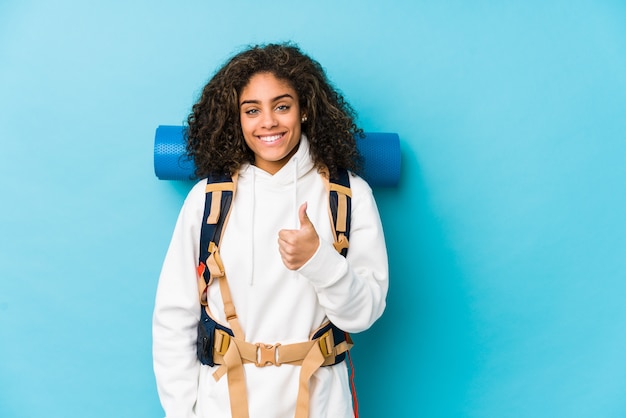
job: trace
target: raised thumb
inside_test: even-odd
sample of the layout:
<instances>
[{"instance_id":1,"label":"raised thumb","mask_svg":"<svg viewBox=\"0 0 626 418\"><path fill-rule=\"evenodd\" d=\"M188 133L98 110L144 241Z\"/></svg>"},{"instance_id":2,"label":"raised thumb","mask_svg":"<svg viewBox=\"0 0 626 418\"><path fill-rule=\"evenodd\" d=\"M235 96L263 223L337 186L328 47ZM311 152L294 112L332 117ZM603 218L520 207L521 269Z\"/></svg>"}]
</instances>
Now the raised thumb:
<instances>
[{"instance_id":1,"label":"raised thumb","mask_svg":"<svg viewBox=\"0 0 626 418\"><path fill-rule=\"evenodd\" d=\"M299 214L300 228L301 229L304 227L312 224L308 216L306 211L308 206L307 202L305 202L300 206L299 210Z\"/></svg>"}]
</instances>

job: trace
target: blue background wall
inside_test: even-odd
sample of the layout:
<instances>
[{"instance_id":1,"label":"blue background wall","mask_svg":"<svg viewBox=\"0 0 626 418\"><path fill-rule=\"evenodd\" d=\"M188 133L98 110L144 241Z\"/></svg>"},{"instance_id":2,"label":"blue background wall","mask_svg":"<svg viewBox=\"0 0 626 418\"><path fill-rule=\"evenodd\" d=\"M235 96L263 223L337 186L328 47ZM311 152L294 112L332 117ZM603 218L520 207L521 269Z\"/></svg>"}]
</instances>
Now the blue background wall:
<instances>
[{"instance_id":1,"label":"blue background wall","mask_svg":"<svg viewBox=\"0 0 626 418\"><path fill-rule=\"evenodd\" d=\"M357 381L362 417L626 417L626 163L626 5L619 1L415 1L393 2L358 1L278 2L2 0L0 8L0 417L161 417L152 374L150 322L157 278L177 213L190 185L156 180L152 165L153 136L157 124L182 124L206 79L232 52L251 42L293 40L325 66L329 75L356 108L365 131L399 133L402 142L403 178L399 188L375 190L388 240L392 284L386 314L371 330L356 336Z\"/></svg>"}]
</instances>

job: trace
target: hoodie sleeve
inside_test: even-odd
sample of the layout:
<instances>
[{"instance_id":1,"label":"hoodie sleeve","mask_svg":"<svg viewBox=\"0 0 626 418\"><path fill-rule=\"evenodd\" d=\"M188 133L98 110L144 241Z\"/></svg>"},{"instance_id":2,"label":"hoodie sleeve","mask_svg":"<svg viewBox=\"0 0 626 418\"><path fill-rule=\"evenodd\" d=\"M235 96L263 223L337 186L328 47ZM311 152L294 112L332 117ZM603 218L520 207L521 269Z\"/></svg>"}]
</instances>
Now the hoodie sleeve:
<instances>
[{"instance_id":1,"label":"hoodie sleeve","mask_svg":"<svg viewBox=\"0 0 626 418\"><path fill-rule=\"evenodd\" d=\"M190 418L195 417L193 412L197 397L199 369L200 365L196 355L197 326L200 314L200 307L197 290L196 269L198 254L199 238L203 207L202 185L198 184L191 190L180 212L174 231L162 268L157 289L153 319L153 363L159 397L167 418Z\"/></svg>"},{"instance_id":2,"label":"hoodie sleeve","mask_svg":"<svg viewBox=\"0 0 626 418\"><path fill-rule=\"evenodd\" d=\"M330 242L322 240L316 253L299 271L315 288L319 302L324 308L329 319L342 330L349 332L360 332L369 328L382 314L385 308L388 285L388 261L382 225L376 204L370 186L361 177L351 176L352 200L351 227L348 253L346 259L338 253Z\"/></svg>"}]
</instances>

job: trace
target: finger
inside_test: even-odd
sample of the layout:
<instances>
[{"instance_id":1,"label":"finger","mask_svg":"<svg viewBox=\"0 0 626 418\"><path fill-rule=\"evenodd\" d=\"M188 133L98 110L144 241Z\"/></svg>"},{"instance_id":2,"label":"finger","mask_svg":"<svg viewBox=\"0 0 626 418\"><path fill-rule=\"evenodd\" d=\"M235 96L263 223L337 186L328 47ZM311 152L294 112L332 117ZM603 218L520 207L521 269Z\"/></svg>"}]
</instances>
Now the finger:
<instances>
[{"instance_id":1,"label":"finger","mask_svg":"<svg viewBox=\"0 0 626 418\"><path fill-rule=\"evenodd\" d=\"M295 235L296 231L284 230L279 233L278 241L277 239L279 250L286 255L292 254L295 250L296 240Z\"/></svg>"},{"instance_id":2,"label":"finger","mask_svg":"<svg viewBox=\"0 0 626 418\"><path fill-rule=\"evenodd\" d=\"M300 206L299 210L299 214L300 226L301 230L304 226L311 225L311 222L308 216L306 211L308 206L307 202L305 202Z\"/></svg>"}]
</instances>

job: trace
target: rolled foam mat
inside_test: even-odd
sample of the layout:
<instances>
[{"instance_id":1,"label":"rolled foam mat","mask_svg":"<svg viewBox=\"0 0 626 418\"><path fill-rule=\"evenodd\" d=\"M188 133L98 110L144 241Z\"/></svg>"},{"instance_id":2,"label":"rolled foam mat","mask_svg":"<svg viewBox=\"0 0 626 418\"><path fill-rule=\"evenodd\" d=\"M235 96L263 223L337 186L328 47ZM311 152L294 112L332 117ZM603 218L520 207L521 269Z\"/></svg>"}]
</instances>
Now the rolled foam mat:
<instances>
[{"instance_id":1,"label":"rolled foam mat","mask_svg":"<svg viewBox=\"0 0 626 418\"><path fill-rule=\"evenodd\" d=\"M401 163L399 137L396 133L365 133L365 138L357 139L357 146L364 159L362 177L373 187L395 187L399 183ZM186 128L182 126L161 125L156 128L154 151L154 168L156 176L162 180L194 180L195 164L186 158L184 134Z\"/></svg>"}]
</instances>

